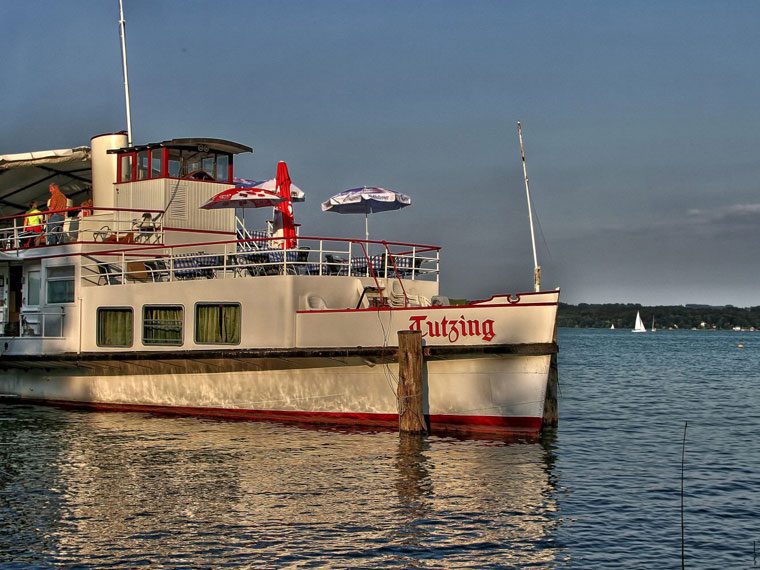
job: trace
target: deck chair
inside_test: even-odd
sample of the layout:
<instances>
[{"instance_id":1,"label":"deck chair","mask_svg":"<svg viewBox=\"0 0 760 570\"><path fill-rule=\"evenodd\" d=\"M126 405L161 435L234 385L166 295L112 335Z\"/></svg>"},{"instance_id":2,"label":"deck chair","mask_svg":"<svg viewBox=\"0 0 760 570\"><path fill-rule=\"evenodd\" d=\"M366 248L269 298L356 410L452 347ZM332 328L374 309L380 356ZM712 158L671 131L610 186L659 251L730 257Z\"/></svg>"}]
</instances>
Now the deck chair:
<instances>
[{"instance_id":1,"label":"deck chair","mask_svg":"<svg viewBox=\"0 0 760 570\"><path fill-rule=\"evenodd\" d=\"M112 285L121 284L121 269L108 263L98 263L97 265L99 274L98 281L98 285Z\"/></svg>"},{"instance_id":2,"label":"deck chair","mask_svg":"<svg viewBox=\"0 0 760 570\"><path fill-rule=\"evenodd\" d=\"M126 276L129 281L136 282L150 282L153 280L150 271L145 262L141 261L130 261L126 263Z\"/></svg>"},{"instance_id":3,"label":"deck chair","mask_svg":"<svg viewBox=\"0 0 760 570\"><path fill-rule=\"evenodd\" d=\"M325 254L324 274L331 275L347 275L346 260L332 254Z\"/></svg>"},{"instance_id":4,"label":"deck chair","mask_svg":"<svg viewBox=\"0 0 760 570\"><path fill-rule=\"evenodd\" d=\"M390 300L391 305L395 307L411 306L422 307L431 305L430 300L422 295L408 293L404 294L404 290L398 280L394 280L391 287Z\"/></svg>"}]
</instances>

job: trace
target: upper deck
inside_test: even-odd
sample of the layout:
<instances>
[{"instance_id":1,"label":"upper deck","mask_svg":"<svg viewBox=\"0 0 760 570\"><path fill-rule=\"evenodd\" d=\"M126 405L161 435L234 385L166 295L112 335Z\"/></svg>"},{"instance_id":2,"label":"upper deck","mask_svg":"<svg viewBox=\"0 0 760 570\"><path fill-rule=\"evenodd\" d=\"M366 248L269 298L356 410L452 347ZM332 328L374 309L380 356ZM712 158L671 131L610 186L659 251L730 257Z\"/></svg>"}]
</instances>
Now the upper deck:
<instances>
[{"instance_id":1,"label":"upper deck","mask_svg":"<svg viewBox=\"0 0 760 570\"><path fill-rule=\"evenodd\" d=\"M128 147L123 133L93 137L91 149L80 148L73 154L61 151L0 157L0 199L5 215L0 218L0 336L10 338L82 339L82 316L102 306L115 306L124 301L137 310L142 302L157 298L173 299L188 303L210 291L227 291L241 303L249 303L252 289L268 297L270 303L286 303L293 311L324 308L349 309L377 306L400 307L428 305L438 292L440 249L432 245L372 240L356 240L301 235L290 241L271 224L264 230L247 229L234 208L208 210L200 207L236 182L233 167L235 154L252 151L251 147L217 139L179 139ZM33 198L42 206L48 182L57 181L68 198L68 207L34 213L24 212L22 199ZM283 286L283 280L298 284ZM204 286L212 280L219 285Z\"/></svg>"}]
</instances>

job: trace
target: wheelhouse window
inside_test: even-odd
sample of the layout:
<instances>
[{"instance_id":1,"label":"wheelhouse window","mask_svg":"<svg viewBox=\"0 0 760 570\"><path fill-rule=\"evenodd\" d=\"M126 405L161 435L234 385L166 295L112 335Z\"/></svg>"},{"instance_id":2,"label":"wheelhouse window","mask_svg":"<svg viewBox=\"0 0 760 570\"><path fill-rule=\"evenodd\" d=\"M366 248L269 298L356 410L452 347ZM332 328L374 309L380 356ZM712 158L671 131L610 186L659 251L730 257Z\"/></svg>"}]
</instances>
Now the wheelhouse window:
<instances>
[{"instance_id":1,"label":"wheelhouse window","mask_svg":"<svg viewBox=\"0 0 760 570\"><path fill-rule=\"evenodd\" d=\"M75 292L75 270L74 266L62 266L60 267L49 267L46 269L47 287L47 302L51 304L70 303L74 302Z\"/></svg>"},{"instance_id":2,"label":"wheelhouse window","mask_svg":"<svg viewBox=\"0 0 760 570\"><path fill-rule=\"evenodd\" d=\"M137 153L137 179L142 180L150 178L150 171L149 150L144 150Z\"/></svg>"},{"instance_id":3,"label":"wheelhouse window","mask_svg":"<svg viewBox=\"0 0 760 570\"><path fill-rule=\"evenodd\" d=\"M128 347L132 346L133 340L133 312L131 308L99 308L97 311L97 342L98 346L109 347Z\"/></svg>"},{"instance_id":4,"label":"wheelhouse window","mask_svg":"<svg viewBox=\"0 0 760 570\"><path fill-rule=\"evenodd\" d=\"M225 303L198 303L195 309L195 342L202 344L239 344L241 332L241 304Z\"/></svg>"},{"instance_id":5,"label":"wheelhouse window","mask_svg":"<svg viewBox=\"0 0 760 570\"><path fill-rule=\"evenodd\" d=\"M134 181L136 174L135 170L136 162L136 153L121 154L119 158L117 172L117 178L118 182L125 182Z\"/></svg>"},{"instance_id":6,"label":"wheelhouse window","mask_svg":"<svg viewBox=\"0 0 760 570\"><path fill-rule=\"evenodd\" d=\"M155 148L150 151L151 153L151 178L159 178L164 176L163 163L163 159L164 149L160 148Z\"/></svg>"},{"instance_id":7,"label":"wheelhouse window","mask_svg":"<svg viewBox=\"0 0 760 570\"><path fill-rule=\"evenodd\" d=\"M143 311L143 343L147 345L182 345L183 318L183 306L144 306Z\"/></svg>"},{"instance_id":8,"label":"wheelhouse window","mask_svg":"<svg viewBox=\"0 0 760 570\"><path fill-rule=\"evenodd\" d=\"M168 165L168 177L196 180L225 182L229 182L229 173L230 155L208 151L192 150L169 148L167 153Z\"/></svg>"}]
</instances>

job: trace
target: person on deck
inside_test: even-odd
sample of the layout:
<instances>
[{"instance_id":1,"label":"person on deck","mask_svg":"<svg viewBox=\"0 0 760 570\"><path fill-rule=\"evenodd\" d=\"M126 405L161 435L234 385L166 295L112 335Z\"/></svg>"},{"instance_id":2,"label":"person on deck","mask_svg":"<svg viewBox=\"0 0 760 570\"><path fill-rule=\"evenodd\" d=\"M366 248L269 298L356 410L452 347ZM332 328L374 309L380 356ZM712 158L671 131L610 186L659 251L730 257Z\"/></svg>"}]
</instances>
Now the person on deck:
<instances>
[{"instance_id":1,"label":"person on deck","mask_svg":"<svg viewBox=\"0 0 760 570\"><path fill-rule=\"evenodd\" d=\"M34 199L30 203L23 222L23 231L25 235L23 239L22 247L28 248L34 245L39 245L43 230L43 216L38 207L38 202Z\"/></svg>"},{"instance_id":2,"label":"person on deck","mask_svg":"<svg viewBox=\"0 0 760 570\"><path fill-rule=\"evenodd\" d=\"M49 215L47 226L47 245L55 245L62 242L62 233L64 217L64 211L67 207L67 200L57 184L53 183L49 185L49 189L51 196L49 202L49 210L54 213Z\"/></svg>"},{"instance_id":3,"label":"person on deck","mask_svg":"<svg viewBox=\"0 0 760 570\"><path fill-rule=\"evenodd\" d=\"M93 210L91 209L93 205L93 201L91 197L86 198L80 205L82 209L81 212L81 217L85 217L89 216L93 214Z\"/></svg>"}]
</instances>

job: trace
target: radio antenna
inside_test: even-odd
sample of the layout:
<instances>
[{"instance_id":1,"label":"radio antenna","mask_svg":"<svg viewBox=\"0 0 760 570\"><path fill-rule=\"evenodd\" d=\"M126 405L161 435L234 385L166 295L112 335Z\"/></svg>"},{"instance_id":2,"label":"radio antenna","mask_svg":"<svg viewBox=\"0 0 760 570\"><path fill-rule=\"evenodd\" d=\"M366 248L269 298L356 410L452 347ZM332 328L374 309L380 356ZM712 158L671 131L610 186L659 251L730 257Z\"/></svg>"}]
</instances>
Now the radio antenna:
<instances>
[{"instance_id":1,"label":"radio antenna","mask_svg":"<svg viewBox=\"0 0 760 570\"><path fill-rule=\"evenodd\" d=\"M125 95L126 111L128 146L132 146L132 130L128 74L127 65L126 42L125 22L123 8L123 0L119 0L119 23L121 47L124 87Z\"/></svg>"},{"instance_id":2,"label":"radio antenna","mask_svg":"<svg viewBox=\"0 0 760 570\"><path fill-rule=\"evenodd\" d=\"M532 209L532 205L529 188L529 181L522 135L522 126L518 120L517 128L521 154L528 209L533 257L534 265L534 289L536 292L540 291L541 283L541 269L538 264L537 257L536 245Z\"/></svg>"}]
</instances>

